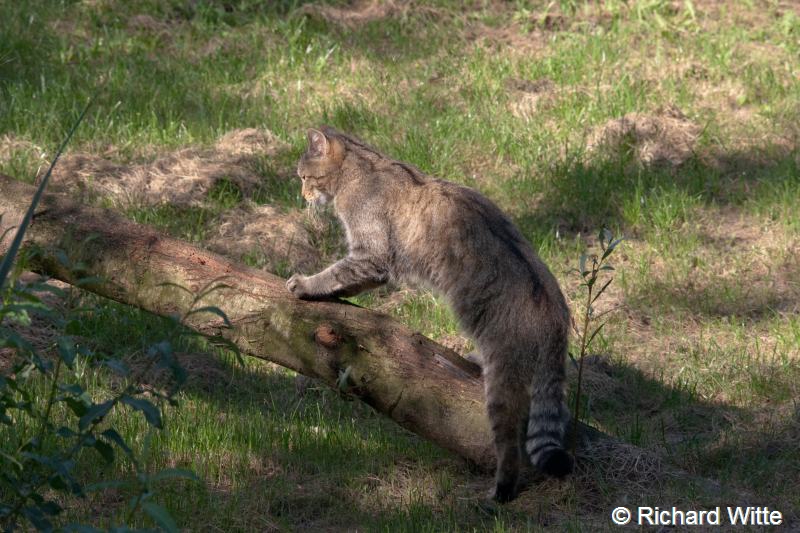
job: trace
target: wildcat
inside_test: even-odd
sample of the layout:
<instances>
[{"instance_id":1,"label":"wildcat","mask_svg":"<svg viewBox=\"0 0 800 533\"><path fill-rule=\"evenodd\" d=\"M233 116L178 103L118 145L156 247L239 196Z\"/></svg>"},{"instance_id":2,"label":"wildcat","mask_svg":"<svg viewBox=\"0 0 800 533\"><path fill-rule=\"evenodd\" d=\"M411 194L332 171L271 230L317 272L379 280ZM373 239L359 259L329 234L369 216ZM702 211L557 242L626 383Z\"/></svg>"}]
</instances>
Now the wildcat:
<instances>
[{"instance_id":1,"label":"wildcat","mask_svg":"<svg viewBox=\"0 0 800 533\"><path fill-rule=\"evenodd\" d=\"M332 201L335 212L345 230L349 255L313 276L294 274L287 282L287 288L296 298L311 299L351 296L391 281L426 286L443 295L453 308L462 328L474 339L482 361L486 401L497 457L495 484L491 496L500 503L512 500L518 493L519 472L524 455L543 472L560 478L572 472L573 460L562 444L569 416L565 403L565 363L568 339L569 311L558 283L513 224L492 202L473 189L429 177L413 166L389 158L355 138L328 127L308 130L308 148L296 166L305 200L318 207Z\"/></svg>"}]
</instances>

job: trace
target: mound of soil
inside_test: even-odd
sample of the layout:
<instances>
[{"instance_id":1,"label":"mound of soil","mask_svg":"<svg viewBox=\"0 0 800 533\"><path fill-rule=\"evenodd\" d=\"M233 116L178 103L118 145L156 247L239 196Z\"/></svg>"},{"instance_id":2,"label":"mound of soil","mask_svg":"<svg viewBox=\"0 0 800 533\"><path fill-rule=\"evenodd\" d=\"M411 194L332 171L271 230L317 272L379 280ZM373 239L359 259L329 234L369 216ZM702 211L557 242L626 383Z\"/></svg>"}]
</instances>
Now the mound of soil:
<instances>
[{"instance_id":1,"label":"mound of soil","mask_svg":"<svg viewBox=\"0 0 800 533\"><path fill-rule=\"evenodd\" d=\"M232 182L246 195L258 184L259 177L253 169L259 157L272 156L285 148L285 144L268 131L253 128L233 131L220 138L211 149L186 148L162 157L154 162L129 166L117 164L95 155L87 154L69 154L62 157L52 176L52 189L61 191L109 198L122 205L156 204L166 202L176 205L191 205L201 203L208 192L218 180L226 179Z\"/></svg>"},{"instance_id":2,"label":"mound of soil","mask_svg":"<svg viewBox=\"0 0 800 533\"><path fill-rule=\"evenodd\" d=\"M348 6L341 7L329 5L322 5L314 3L304 5L298 10L298 14L305 15L350 28L354 28L369 22L386 19L408 8L407 5L391 1L380 2L375 0L357 1Z\"/></svg>"},{"instance_id":3,"label":"mound of soil","mask_svg":"<svg viewBox=\"0 0 800 533\"><path fill-rule=\"evenodd\" d=\"M638 113L630 113L618 119L614 119L590 133L586 149L590 154L603 153L610 155L629 153L642 165L659 165L680 166L693 155L696 142L701 130L699 126L688 120L682 112L674 107L670 107L653 115Z\"/></svg>"},{"instance_id":4,"label":"mound of soil","mask_svg":"<svg viewBox=\"0 0 800 533\"><path fill-rule=\"evenodd\" d=\"M128 19L127 27L129 31L137 32L135 31L154 33L168 33L170 27L168 23L157 19L147 14L137 14Z\"/></svg>"},{"instance_id":5,"label":"mound of soil","mask_svg":"<svg viewBox=\"0 0 800 533\"><path fill-rule=\"evenodd\" d=\"M556 97L556 85L552 80L545 78L534 80L510 78L506 80L506 86L510 93L509 104L509 110L513 116L528 121L535 119L537 111L540 111L552 104Z\"/></svg>"},{"instance_id":6,"label":"mound of soil","mask_svg":"<svg viewBox=\"0 0 800 533\"><path fill-rule=\"evenodd\" d=\"M265 262L264 269L279 273L283 270L311 272L320 262L319 252L312 245L312 236L306 228L301 212L283 213L276 207L265 205L258 206L246 205L223 214L211 237L206 242L207 248L217 253L239 260L246 256L258 262Z\"/></svg>"}]
</instances>

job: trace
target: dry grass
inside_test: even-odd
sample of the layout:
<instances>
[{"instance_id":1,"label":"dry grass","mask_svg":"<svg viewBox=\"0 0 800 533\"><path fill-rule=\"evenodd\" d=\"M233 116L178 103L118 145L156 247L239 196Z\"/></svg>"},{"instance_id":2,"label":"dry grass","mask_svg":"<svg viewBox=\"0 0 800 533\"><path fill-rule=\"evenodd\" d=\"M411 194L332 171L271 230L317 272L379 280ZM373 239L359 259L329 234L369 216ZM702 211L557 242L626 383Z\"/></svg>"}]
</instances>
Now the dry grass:
<instances>
[{"instance_id":1,"label":"dry grass","mask_svg":"<svg viewBox=\"0 0 800 533\"><path fill-rule=\"evenodd\" d=\"M264 268L274 272L278 268L309 272L320 266L320 250L312 246L312 238L307 221L299 212L285 214L281 209L271 206L245 205L222 215L206 242L206 246L211 250L239 260L244 256L253 255L265 261Z\"/></svg>"},{"instance_id":2,"label":"dry grass","mask_svg":"<svg viewBox=\"0 0 800 533\"><path fill-rule=\"evenodd\" d=\"M606 156L619 157L620 153L632 153L635 161L643 165L664 165L679 166L695 154L695 145L701 129L698 125L693 123L676 107L669 107L654 115L647 115L639 113L629 113L619 119L613 119L589 135L587 146L587 154L591 157Z\"/></svg>"},{"instance_id":3,"label":"dry grass","mask_svg":"<svg viewBox=\"0 0 800 533\"><path fill-rule=\"evenodd\" d=\"M89 153L72 153L62 157L52 176L52 188L88 199L99 197L111 200L119 207L138 206L144 204L196 205L202 202L210 189L220 180L229 180L245 194L251 194L261 180L253 167L260 158L273 157L287 147L270 131L251 128L231 131L222 137L210 148L185 148L161 157L151 163L132 165L119 164Z\"/></svg>"},{"instance_id":4,"label":"dry grass","mask_svg":"<svg viewBox=\"0 0 800 533\"><path fill-rule=\"evenodd\" d=\"M354 28L360 25L396 16L411 9L411 2L363 0L344 7L321 4L305 4L295 14L317 17L323 20L349 28Z\"/></svg>"}]
</instances>

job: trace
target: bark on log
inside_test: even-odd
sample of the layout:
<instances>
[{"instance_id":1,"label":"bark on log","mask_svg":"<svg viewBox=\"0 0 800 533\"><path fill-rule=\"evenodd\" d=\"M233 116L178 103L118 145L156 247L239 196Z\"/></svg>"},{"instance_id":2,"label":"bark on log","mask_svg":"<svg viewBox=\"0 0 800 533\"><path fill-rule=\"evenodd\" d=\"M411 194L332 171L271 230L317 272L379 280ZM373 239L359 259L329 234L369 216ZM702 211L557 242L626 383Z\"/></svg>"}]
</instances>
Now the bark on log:
<instances>
[{"instance_id":1,"label":"bark on log","mask_svg":"<svg viewBox=\"0 0 800 533\"><path fill-rule=\"evenodd\" d=\"M73 285L79 277L96 276L102 280L82 288L100 295L161 315L187 313L193 304L191 295L169 283L186 287L195 293L213 283L223 283L228 287L209 293L194 306L216 306L224 311L234 327L226 329L221 319L208 313L190 315L186 324L204 334L221 334L236 344L244 354L266 359L349 392L413 432L468 459L483 469L493 469L494 457L479 368L452 351L382 314L342 302L306 302L295 299L286 291L283 279L236 263L127 220L108 210L83 206L61 196L45 195L26 236L26 246L40 249L33 269ZM0 234L20 222L33 194L33 187L0 175ZM82 265L82 272L69 271L58 259L57 251L64 251L72 265ZM11 241L11 233L0 244L0 253L4 253ZM584 435L598 433L590 428ZM346 373L347 383L339 382Z\"/></svg>"}]
</instances>

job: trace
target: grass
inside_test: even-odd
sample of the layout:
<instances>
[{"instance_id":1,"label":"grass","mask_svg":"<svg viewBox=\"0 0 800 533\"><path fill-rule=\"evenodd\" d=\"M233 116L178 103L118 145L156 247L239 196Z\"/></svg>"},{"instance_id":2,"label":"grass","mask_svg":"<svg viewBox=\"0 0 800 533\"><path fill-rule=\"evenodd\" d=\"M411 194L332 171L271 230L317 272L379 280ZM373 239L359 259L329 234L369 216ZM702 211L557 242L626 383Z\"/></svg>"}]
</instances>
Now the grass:
<instances>
[{"instance_id":1,"label":"grass","mask_svg":"<svg viewBox=\"0 0 800 533\"><path fill-rule=\"evenodd\" d=\"M774 506L797 523L800 507L797 405L800 349L798 243L800 183L798 150L800 17L779 3L758 0L748 3L631 1L516 3L434 1L409 7L405 1L354 24L346 17L358 9L336 1L324 10L318 2L69 2L0 0L0 172L31 181L91 95L97 102L69 150L126 165L147 163L187 146L208 147L231 129L269 129L283 144L272 156L256 155L243 166L260 184L247 192L222 179L191 205L141 203L124 207L125 216L202 245L222 215L247 201L278 206L289 214L303 209L292 167L305 145L305 127L326 123L342 128L424 171L478 188L507 210L559 278L570 301L577 301L577 280L565 274L603 225L629 237L616 256L617 277L606 304L619 307L595 347L609 366L590 375L585 409L591 422L626 441L663 454L679 469L721 482L731 494L751 493L754 504ZM534 530L550 525L576 531L612 528L607 512L636 491L597 472L593 480L538 487L491 518L471 504L489 480L361 406L324 389L297 396L291 373L254 360L241 367L208 346L184 346L200 363L178 409L167 412L168 429L150 439L149 464L189 466L203 479L202 485L168 485L161 496L183 529L205 529ZM639 133L629 133L625 150L593 150L589 141L606 124L631 112L659 118L676 106L693 126L691 151L679 165L641 163ZM154 317L87 296L97 314L82 333L107 352L132 353L168 334ZM442 302L425 293L380 291L357 299L360 304L384 309L427 335L442 339L457 335L456 323ZM724 497L700 486L690 497L666 481L643 488L650 504L725 505ZM92 521L123 510L126 497L109 492L77 505L70 516ZM340 253L340 232L330 229L310 236L324 263ZM143 447L144 421L130 419L125 434ZM101 390L112 385L108 377L87 368L84 377ZM106 475L87 456L86 477ZM263 260L256 250L244 259L258 266ZM292 265L280 263L279 274L290 275Z\"/></svg>"}]
</instances>

